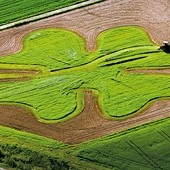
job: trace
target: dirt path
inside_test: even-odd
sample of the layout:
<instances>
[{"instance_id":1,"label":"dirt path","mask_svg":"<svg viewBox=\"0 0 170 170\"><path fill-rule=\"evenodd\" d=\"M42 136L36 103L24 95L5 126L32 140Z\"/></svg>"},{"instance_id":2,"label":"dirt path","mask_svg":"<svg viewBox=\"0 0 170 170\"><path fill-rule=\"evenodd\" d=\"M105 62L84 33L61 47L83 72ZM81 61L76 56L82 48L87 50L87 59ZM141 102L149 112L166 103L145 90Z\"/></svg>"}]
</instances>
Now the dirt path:
<instances>
[{"instance_id":1,"label":"dirt path","mask_svg":"<svg viewBox=\"0 0 170 170\"><path fill-rule=\"evenodd\" d=\"M90 50L94 50L96 48L95 44L96 36L101 32L106 29L118 26L127 25L136 25L143 26L149 33L151 37L155 42L160 44L164 40L170 40L170 28L169 30L170 22L170 1L166 0L144 0L146 1L138 0L106 0L106 1L87 7L79 9L45 19L19 27L6 30L0 32L0 56L6 55L17 51L21 49L21 41L24 35L34 30L42 28L53 27L57 27L69 29L77 32L85 37L87 43L86 47Z\"/></svg>"},{"instance_id":2,"label":"dirt path","mask_svg":"<svg viewBox=\"0 0 170 170\"><path fill-rule=\"evenodd\" d=\"M92 139L106 135L112 134L118 132L137 126L153 121L168 117L170 116L170 100L164 100L158 101L148 109L136 116L122 121L108 120L102 116L96 100L90 91L85 92L85 107L82 113L66 122L57 124L48 124L42 123L37 121L31 113L26 110L15 106L5 105L0 105L0 124L4 126L11 127L20 130L33 133L51 138L70 144L75 144Z\"/></svg>"},{"instance_id":3,"label":"dirt path","mask_svg":"<svg viewBox=\"0 0 170 170\"><path fill-rule=\"evenodd\" d=\"M26 34L36 29L51 27L66 28L77 32L86 38L86 48L93 51L96 47L96 36L101 32L109 28L125 25L136 25L143 26L149 33L154 42L161 44L163 40L170 40L170 2L167 0L144 0L146 1L138 0L106 0L104 2L80 9L79 9L46 19L15 28L6 30L0 32L0 56L4 56L18 51L22 48L21 41ZM153 105L142 113L135 117L122 121L113 121L105 119L101 116L100 110L95 99L90 92L86 92L85 99L85 109L80 115L64 123L56 124L47 124L38 122L32 115L32 114L25 110L18 107L5 105L0 105L0 124L29 132L41 135L68 143L73 144L82 142L87 140L125 130L129 128L170 116L170 100L158 101Z\"/></svg>"},{"instance_id":4,"label":"dirt path","mask_svg":"<svg viewBox=\"0 0 170 170\"><path fill-rule=\"evenodd\" d=\"M11 82L22 81L26 81L30 79L31 78L25 77L20 77L18 78L6 78L0 79L0 83L3 82Z\"/></svg>"},{"instance_id":5,"label":"dirt path","mask_svg":"<svg viewBox=\"0 0 170 170\"><path fill-rule=\"evenodd\" d=\"M86 6L93 4L94 4L100 1L101 0L87 0L89 1L81 2L80 4L80 2L76 4L69 6L65 7L55 10L41 14L31 17L20 20L10 23L0 26L0 30L6 29L14 26L20 24L31 22L45 18L56 15L62 13L72 10Z\"/></svg>"},{"instance_id":6,"label":"dirt path","mask_svg":"<svg viewBox=\"0 0 170 170\"><path fill-rule=\"evenodd\" d=\"M37 74L41 72L37 70L33 70L19 69L0 69L0 74L25 74L23 75L32 74Z\"/></svg>"},{"instance_id":7,"label":"dirt path","mask_svg":"<svg viewBox=\"0 0 170 170\"><path fill-rule=\"evenodd\" d=\"M5 74L9 75L8 74L15 75L16 75L16 78L10 77L10 75L9 76L9 78L7 75L7 78L0 78L0 82L5 82L14 81L12 82L17 81L25 81L30 79L32 77L30 76L36 75L42 72L38 70L34 70L20 69L0 69L0 74Z\"/></svg>"},{"instance_id":8,"label":"dirt path","mask_svg":"<svg viewBox=\"0 0 170 170\"><path fill-rule=\"evenodd\" d=\"M155 74L164 74L165 75L170 74L170 68L163 68L159 69L128 69L126 70L130 73L140 73Z\"/></svg>"}]
</instances>

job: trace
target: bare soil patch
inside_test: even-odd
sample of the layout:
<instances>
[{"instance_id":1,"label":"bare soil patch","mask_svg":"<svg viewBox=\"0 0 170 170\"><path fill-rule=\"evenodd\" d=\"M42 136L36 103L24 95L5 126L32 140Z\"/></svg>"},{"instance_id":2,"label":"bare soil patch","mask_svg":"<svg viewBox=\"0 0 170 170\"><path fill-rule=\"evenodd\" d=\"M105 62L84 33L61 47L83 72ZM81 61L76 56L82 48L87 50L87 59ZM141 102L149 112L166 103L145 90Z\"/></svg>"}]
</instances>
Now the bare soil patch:
<instances>
[{"instance_id":1,"label":"bare soil patch","mask_svg":"<svg viewBox=\"0 0 170 170\"><path fill-rule=\"evenodd\" d=\"M170 40L170 28L169 30L170 22L170 1L164 0L144 0L146 1L138 0L106 0L106 1L83 8L72 11L52 17L35 22L22 26L1 31L0 34L0 56L4 56L18 51L22 49L21 41L25 35L34 30L51 27L64 28L72 30L77 32L86 38L86 48L89 50L94 50L96 47L96 36L101 32L107 29L114 27L125 25L138 25L144 27L149 33L151 37L156 43L161 44L163 40Z\"/></svg>"},{"instance_id":2,"label":"bare soil patch","mask_svg":"<svg viewBox=\"0 0 170 170\"><path fill-rule=\"evenodd\" d=\"M36 70L32 70L18 69L0 69L0 74L37 74L41 71Z\"/></svg>"},{"instance_id":3,"label":"bare soil patch","mask_svg":"<svg viewBox=\"0 0 170 170\"><path fill-rule=\"evenodd\" d=\"M16 78L4 78L0 79L0 83L3 82L10 82L13 81L11 82L24 81L29 80L29 78L27 77L20 77Z\"/></svg>"},{"instance_id":4,"label":"bare soil patch","mask_svg":"<svg viewBox=\"0 0 170 170\"><path fill-rule=\"evenodd\" d=\"M165 74L170 74L170 68L165 68L163 69L128 69L126 70L130 73L140 73L155 74L162 74L167 75Z\"/></svg>"},{"instance_id":5,"label":"bare soil patch","mask_svg":"<svg viewBox=\"0 0 170 170\"><path fill-rule=\"evenodd\" d=\"M1 125L28 132L48 137L57 140L61 141L68 144L76 144L82 142L102 136L111 134L125 130L140 125L153 121L168 117L170 116L170 100L163 100L155 102L152 106L136 116L121 121L111 120L104 118L100 111L97 101L90 91L85 91L85 107L82 113L66 122L55 124L48 124L37 121L30 111L13 105L0 105L0 118L1 116L0 123Z\"/></svg>"},{"instance_id":6,"label":"bare soil patch","mask_svg":"<svg viewBox=\"0 0 170 170\"><path fill-rule=\"evenodd\" d=\"M0 74L15 74L20 76L16 78L0 78L0 83L3 82L18 81L25 81L30 79L30 76L40 73L40 71L38 70L34 70L18 69L0 69Z\"/></svg>"}]
</instances>

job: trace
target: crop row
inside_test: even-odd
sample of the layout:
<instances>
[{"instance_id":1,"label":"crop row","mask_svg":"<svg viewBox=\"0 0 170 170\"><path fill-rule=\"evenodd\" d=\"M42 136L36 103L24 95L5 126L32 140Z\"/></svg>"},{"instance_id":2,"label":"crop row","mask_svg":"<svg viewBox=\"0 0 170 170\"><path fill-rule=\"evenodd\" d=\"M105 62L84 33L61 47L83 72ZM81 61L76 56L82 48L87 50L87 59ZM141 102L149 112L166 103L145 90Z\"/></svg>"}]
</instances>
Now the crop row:
<instances>
[{"instance_id":1,"label":"crop row","mask_svg":"<svg viewBox=\"0 0 170 170\"><path fill-rule=\"evenodd\" d=\"M93 141L86 144L82 144L76 149L74 149L73 154L79 157L82 159L101 164L105 165L110 166L110 168L131 170L134 169L143 169L147 170L151 169L168 170L169 168L169 161L170 161L168 156L170 153L169 137L168 140L161 135L158 130L162 133L166 133L166 137L170 135L169 132L169 118L159 123L155 123L151 125L144 127L139 127L138 129L134 129L128 133L123 133L122 135L118 134L119 135L114 135Z\"/></svg>"},{"instance_id":2,"label":"crop row","mask_svg":"<svg viewBox=\"0 0 170 170\"><path fill-rule=\"evenodd\" d=\"M13 1L0 1L0 25L11 22L19 20L33 16L43 13L47 12L61 8L68 6L85 1L87 0L61 0L57 1L55 0L51 0L47 1L43 0L34 1L30 0L21 0L19 1L17 0ZM15 10L15 14L14 12Z\"/></svg>"},{"instance_id":3,"label":"crop row","mask_svg":"<svg viewBox=\"0 0 170 170\"><path fill-rule=\"evenodd\" d=\"M76 97L78 93L83 93L83 89L94 89L98 91L99 99L99 103L105 116L120 118L140 111L155 100L162 98L166 98L170 96L170 90L169 92L170 82L169 75L165 74L152 74L130 73L125 70L129 68L142 68L149 69L166 67L170 61L169 55L159 50L157 46L152 43L145 32L141 28L135 27L120 27L105 31L97 37L98 45L98 49L92 53L85 50L85 44L84 40L76 34L72 32L60 29L48 29L37 31L28 35L24 41L24 49L19 53L5 57L0 59L1 68L7 64L9 67L14 65L24 69L26 66L31 68L36 67L42 69L42 73L31 77L32 79L27 81L11 83L9 82L0 84L0 88L1 92L0 97L0 102L14 102L27 105L32 107L38 117L42 119L57 120L73 113L77 105L76 115L81 110L83 106L78 104L82 103L82 99Z\"/></svg>"}]
</instances>

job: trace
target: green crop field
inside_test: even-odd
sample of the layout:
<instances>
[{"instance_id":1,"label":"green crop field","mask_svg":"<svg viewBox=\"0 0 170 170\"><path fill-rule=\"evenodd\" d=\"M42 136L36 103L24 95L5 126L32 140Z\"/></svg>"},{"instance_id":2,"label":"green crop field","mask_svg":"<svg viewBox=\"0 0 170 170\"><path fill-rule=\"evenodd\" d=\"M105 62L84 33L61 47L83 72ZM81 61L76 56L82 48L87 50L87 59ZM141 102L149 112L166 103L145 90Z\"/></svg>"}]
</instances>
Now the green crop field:
<instances>
[{"instance_id":1,"label":"green crop field","mask_svg":"<svg viewBox=\"0 0 170 170\"><path fill-rule=\"evenodd\" d=\"M36 1L30 0L0 0L0 25L1 25L12 22L27 18L33 16L47 12L65 7L82 2L86 1L88 0L47 0L49 1L43 0L34 0Z\"/></svg>"},{"instance_id":2,"label":"green crop field","mask_svg":"<svg viewBox=\"0 0 170 170\"><path fill-rule=\"evenodd\" d=\"M159 47L151 41L148 35L142 28L134 26L125 26L111 29L105 31L100 34L97 39L97 49L92 52L88 52L85 47L85 40L77 34L68 30L60 29L44 29L38 30L27 35L23 40L23 48L21 52L0 58L0 105L8 104L20 106L24 108L30 109L38 120L47 123L62 122L74 117L80 113L84 108L83 95L86 90L91 90L98 98L98 102L104 116L113 119L123 119L138 113L157 100L170 98L170 75L166 74L133 72L129 72L128 69L151 70L170 68L170 55L158 49ZM10 167L16 169L48 169L50 170L63 169L112 170L168 170L170 161L169 159L170 141L169 126L170 120L167 118L156 122L113 135L92 140L85 143L74 145L67 145L50 139L0 126L0 165L3 167ZM23 73L22 70L39 70L38 74ZM19 81L13 81L18 78L20 78ZM4 78L9 81L3 82ZM30 79L21 80L26 77ZM11 68L15 72L9 71Z\"/></svg>"},{"instance_id":3,"label":"green crop field","mask_svg":"<svg viewBox=\"0 0 170 170\"><path fill-rule=\"evenodd\" d=\"M47 169L48 170L65 169L82 170L86 169L91 170L111 170L109 169L118 170L136 170L140 169L145 170L169 170L170 163L169 153L170 155L170 129L169 122L170 124L170 119L165 119L160 121L117 134L101 138L96 139L82 144L69 146L50 139L45 138L10 129L10 128L1 127L0 134L0 166L8 168L29 170L33 168L41 170Z\"/></svg>"},{"instance_id":4,"label":"green crop field","mask_svg":"<svg viewBox=\"0 0 170 170\"><path fill-rule=\"evenodd\" d=\"M140 111L155 100L162 98L170 97L170 76L166 74L152 74L130 73L126 70L130 68L151 69L169 68L170 63L170 59L169 55L159 50L157 46L151 41L145 31L141 28L128 26L111 29L101 33L97 39L98 49L91 53L86 51L84 39L76 34L67 30L55 29L45 29L34 32L26 36L23 42L24 46L21 52L6 57L0 58L0 68L31 69L42 70L39 74L31 77L31 80L15 82L6 82L0 83L0 103L12 103L30 108L39 120L44 121L62 121L74 116L79 113L83 108L83 92L87 89L91 89L95 91L99 97L99 105L105 115L111 118L124 118L124 117ZM22 77L22 74L13 73L15 74L0 74L0 78L7 78Z\"/></svg>"},{"instance_id":5,"label":"green crop field","mask_svg":"<svg viewBox=\"0 0 170 170\"><path fill-rule=\"evenodd\" d=\"M92 163L98 163L102 165L111 168L109 169L115 168L115 170L169 170L170 164L170 156L169 158L170 150L170 129L169 122L170 124L170 119L166 119L158 123L154 123L153 125L141 127L137 129L134 129L127 133L125 132L121 134L109 136L102 139L95 140L84 144L81 144L72 150L75 150L70 153L77 157L91 162Z\"/></svg>"}]
</instances>

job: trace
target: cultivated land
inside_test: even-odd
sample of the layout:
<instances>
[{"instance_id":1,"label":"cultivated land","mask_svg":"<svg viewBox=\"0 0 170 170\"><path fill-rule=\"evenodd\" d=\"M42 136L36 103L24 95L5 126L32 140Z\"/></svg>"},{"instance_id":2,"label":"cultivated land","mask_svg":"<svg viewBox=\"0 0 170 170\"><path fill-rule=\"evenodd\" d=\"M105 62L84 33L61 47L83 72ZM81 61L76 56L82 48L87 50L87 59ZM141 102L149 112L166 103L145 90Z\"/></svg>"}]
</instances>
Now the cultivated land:
<instances>
[{"instance_id":1,"label":"cultivated land","mask_svg":"<svg viewBox=\"0 0 170 170\"><path fill-rule=\"evenodd\" d=\"M162 170L168 170L169 166L170 158L169 159L170 139L169 126L170 120L168 119L156 124L154 124L147 127L142 127L137 130L133 130L128 133L125 132L121 135L115 135L107 137L102 139L89 142L90 143L81 144L72 150L71 154L72 154L84 160L95 163L115 169L128 170L144 169L145 170L153 170L157 169Z\"/></svg>"},{"instance_id":2,"label":"cultivated land","mask_svg":"<svg viewBox=\"0 0 170 170\"><path fill-rule=\"evenodd\" d=\"M69 31L58 29L49 29L37 31L28 35L24 42L23 50L19 53L6 57L0 59L1 68L4 70L4 65L9 71L10 66L18 68L18 66L23 69L30 67L31 68L35 67L42 72L34 75L31 80L23 82L0 83L1 92L0 97L0 101L6 103L11 102L28 106L40 121L56 121L60 122L76 115L82 111L83 107L82 94L84 89L94 89L99 96L100 108L106 117L122 118L140 111L147 103L160 98L165 98L170 96L170 80L168 74L141 74L140 70L153 69L160 69L169 70L168 63L170 63L170 55L158 50L158 47L151 42L147 34L141 28L128 26L111 29L100 34L97 40L98 44L98 49L91 53L85 50L85 44L82 38L75 34ZM5 74L3 72L0 76L3 79L8 78L26 77L24 73ZM139 69L135 74L127 69Z\"/></svg>"},{"instance_id":3,"label":"cultivated land","mask_svg":"<svg viewBox=\"0 0 170 170\"><path fill-rule=\"evenodd\" d=\"M136 25L143 26L149 33L154 41L159 43L169 36L167 27L162 26L168 23L168 2L150 1L145 2L133 1L109 1L64 14L16 28L0 32L5 36L0 39L2 43L6 42L1 48L1 55L6 57L0 58L0 87L1 91L0 98L1 102L0 111L1 118L0 145L0 162L3 166L7 164L11 167L25 169L39 168L54 169L101 169L148 169L169 169L169 143L170 139L169 128L170 105L169 101L170 93L169 89L170 59L169 55L159 50L157 45L151 41L148 35L141 27L131 26L112 28L123 25ZM4 126L11 127L62 141L69 144L74 144L93 139L92 141L76 145L68 145L31 134L10 129ZM68 29L48 29L36 30L44 27L64 27ZM101 138L95 138L121 131L124 132ZM67 31L73 30L84 36L85 40L74 32ZM144 125L130 130L123 131L138 125ZM155 15L162 10L162 15ZM16 43L15 48L10 42ZM146 123L157 121L151 124L146 125ZM21 52L15 52L23 47ZM21 46L21 39L23 39L23 46ZM24 39L22 37L29 33ZM101 33L96 39L99 32Z\"/></svg>"},{"instance_id":4,"label":"cultivated land","mask_svg":"<svg viewBox=\"0 0 170 170\"><path fill-rule=\"evenodd\" d=\"M120 121L111 120L104 118L95 99L90 92L85 92L85 106L84 110L80 114L80 115L65 122L58 124L49 124L38 122L35 118L31 113L20 108L15 106L5 105L0 106L0 114L1 118L0 123L1 125L11 127L17 129L23 130L30 133L37 134L61 141L68 144L77 144L92 139L102 136L115 133L129 129L135 126L137 126L168 117L170 116L170 100L158 101L148 109L144 111L138 115L129 119Z\"/></svg>"},{"instance_id":5,"label":"cultivated land","mask_svg":"<svg viewBox=\"0 0 170 170\"><path fill-rule=\"evenodd\" d=\"M170 8L169 2L166 0L148 0L144 1L138 0L122 0L120 1L116 0L106 0L106 1L87 7L52 17L26 25L21 27L8 29L0 32L0 41L1 45L0 52L0 56L12 53L17 51L21 49L21 41L24 36L30 32L42 28L57 27L69 29L77 32L83 36L86 40L86 48L93 51L96 47L96 38L99 33L109 28L125 25L136 25L141 26L146 29L149 34L154 42L158 44L162 44L162 41L170 39L170 31L169 27L170 23L169 17L170 13L169 7Z\"/></svg>"},{"instance_id":6,"label":"cultivated land","mask_svg":"<svg viewBox=\"0 0 170 170\"><path fill-rule=\"evenodd\" d=\"M15 0L10 0L6 1L4 0L0 0L0 25L5 25L3 24L9 23L34 16L40 14L55 10L70 6L76 4L87 1L88 0L47 0L49 1L42 0L38 0L34 1L30 0L19 0L21 1ZM17 11L16 9L17 6ZM15 10L15 14L14 12Z\"/></svg>"},{"instance_id":7,"label":"cultivated land","mask_svg":"<svg viewBox=\"0 0 170 170\"><path fill-rule=\"evenodd\" d=\"M59 169L77 169L85 170L83 169L92 170L111 170L109 169L118 170L124 170L125 168L131 170L141 168L150 170L151 169L158 169L169 170L169 148L170 150L169 139L170 136L169 131L169 118L161 121L151 124L139 127L139 128L126 131L125 132L102 138L94 140L84 143L77 145L64 145L56 141L23 132L17 131L2 127L0 132L1 138L0 145L1 149L0 150L1 155L1 165L5 166L4 165L5 161L10 161L10 167L16 167L16 164L19 165L20 169L24 169L36 168L43 169L45 164L45 169L53 169L52 165L57 166L61 165L61 160L64 160L62 165L66 165ZM4 141L9 144L4 145ZM50 164L49 160L53 161ZM12 157L9 155L13 155Z\"/></svg>"}]
</instances>

